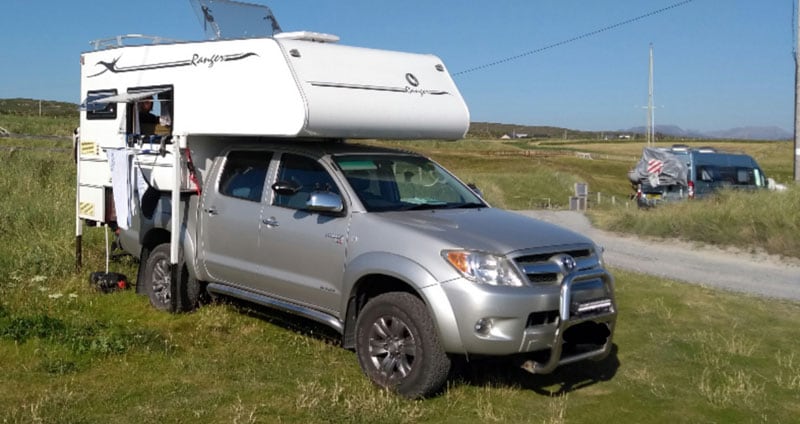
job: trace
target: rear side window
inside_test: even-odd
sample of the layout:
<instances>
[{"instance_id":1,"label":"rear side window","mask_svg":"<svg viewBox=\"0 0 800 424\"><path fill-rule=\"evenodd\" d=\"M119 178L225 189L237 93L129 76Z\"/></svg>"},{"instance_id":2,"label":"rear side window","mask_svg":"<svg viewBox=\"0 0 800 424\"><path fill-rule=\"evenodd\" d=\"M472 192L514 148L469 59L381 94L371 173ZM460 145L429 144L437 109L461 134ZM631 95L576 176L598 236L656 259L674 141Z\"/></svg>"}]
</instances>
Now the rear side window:
<instances>
[{"instance_id":1,"label":"rear side window","mask_svg":"<svg viewBox=\"0 0 800 424\"><path fill-rule=\"evenodd\" d=\"M262 202L264 187L268 167L272 156L272 152L242 151L235 151L228 154L219 182L219 192L223 195L253 202Z\"/></svg>"},{"instance_id":2,"label":"rear side window","mask_svg":"<svg viewBox=\"0 0 800 424\"><path fill-rule=\"evenodd\" d=\"M102 102L102 98L113 96L117 94L117 89L110 89L106 90L96 90L87 92L86 103L86 118L89 120L117 119L117 106L116 102L110 102L108 103Z\"/></svg>"},{"instance_id":3,"label":"rear side window","mask_svg":"<svg viewBox=\"0 0 800 424\"><path fill-rule=\"evenodd\" d=\"M711 183L717 183L737 186L760 185L760 173L756 168L729 166L702 165L696 168L697 178L701 181Z\"/></svg>"}]
</instances>

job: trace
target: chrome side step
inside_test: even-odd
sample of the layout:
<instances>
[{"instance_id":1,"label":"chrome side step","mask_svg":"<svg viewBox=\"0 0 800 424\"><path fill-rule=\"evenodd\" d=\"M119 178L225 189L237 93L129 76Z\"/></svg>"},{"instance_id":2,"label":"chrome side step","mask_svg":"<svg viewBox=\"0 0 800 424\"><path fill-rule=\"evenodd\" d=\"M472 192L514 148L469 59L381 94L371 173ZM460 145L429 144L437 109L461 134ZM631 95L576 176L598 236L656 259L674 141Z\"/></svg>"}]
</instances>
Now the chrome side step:
<instances>
[{"instance_id":1,"label":"chrome side step","mask_svg":"<svg viewBox=\"0 0 800 424\"><path fill-rule=\"evenodd\" d=\"M292 314L307 318L328 326L332 328L341 334L344 332L344 327L342 322L336 318L328 314L312 309L274 298L235 287L215 283L211 283L206 287L209 292L216 294L224 295L244 300Z\"/></svg>"}]
</instances>

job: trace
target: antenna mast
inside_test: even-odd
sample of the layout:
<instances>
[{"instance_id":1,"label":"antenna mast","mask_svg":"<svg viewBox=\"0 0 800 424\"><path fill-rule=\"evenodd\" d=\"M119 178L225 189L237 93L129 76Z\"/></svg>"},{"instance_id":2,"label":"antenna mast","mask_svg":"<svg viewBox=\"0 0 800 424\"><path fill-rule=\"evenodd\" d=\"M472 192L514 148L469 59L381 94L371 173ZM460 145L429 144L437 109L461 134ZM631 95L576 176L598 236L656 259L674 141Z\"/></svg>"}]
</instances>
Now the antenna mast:
<instances>
[{"instance_id":1,"label":"antenna mast","mask_svg":"<svg viewBox=\"0 0 800 424\"><path fill-rule=\"evenodd\" d=\"M793 178L795 183L800 182L800 108L797 106L800 101L800 63L798 63L798 53L800 50L800 5L795 4L796 17L795 40L796 45L793 53L795 64L795 88L794 127L794 161Z\"/></svg>"}]
</instances>

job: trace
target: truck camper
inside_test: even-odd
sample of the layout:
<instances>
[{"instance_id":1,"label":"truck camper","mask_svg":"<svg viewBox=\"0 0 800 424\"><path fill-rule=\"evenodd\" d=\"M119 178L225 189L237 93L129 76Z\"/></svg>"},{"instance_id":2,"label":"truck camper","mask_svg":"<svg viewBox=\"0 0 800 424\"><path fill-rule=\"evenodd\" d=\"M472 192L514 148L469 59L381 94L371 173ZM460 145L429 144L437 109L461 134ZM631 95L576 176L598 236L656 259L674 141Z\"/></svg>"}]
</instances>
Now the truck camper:
<instances>
[{"instance_id":1,"label":"truck camper","mask_svg":"<svg viewBox=\"0 0 800 424\"><path fill-rule=\"evenodd\" d=\"M142 36L123 36L92 42L94 50L81 54L82 111L77 142L76 259L79 266L83 227L101 227L118 231L117 245L140 261L135 287L157 309L173 312L191 311L208 295L233 297L310 319L339 331L343 348L353 349L365 374L378 385L412 398L436 394L444 385L454 357L504 356L534 374L549 373L559 366L587 359L601 360L611 353L616 314L613 279L603 266L602 249L587 238L555 226L490 207L480 195L432 160L414 153L351 143L345 139L462 139L469 126L469 110L442 61L437 56L339 45L337 36L310 32L283 32L268 7L223 0L191 0L209 40L182 42Z\"/></svg>"},{"instance_id":2,"label":"truck camper","mask_svg":"<svg viewBox=\"0 0 800 424\"><path fill-rule=\"evenodd\" d=\"M282 32L269 7L222 0L192 0L210 40L183 42L134 34L93 41L94 50L81 55L81 96L80 140L76 144L78 163L78 218L93 224L112 223L126 230L138 208L132 207L134 191L142 199L147 189L174 192L178 201L180 194L199 191L211 160L223 145L236 141L324 139L461 139L469 128L469 111L440 58L431 55L379 50L339 45L337 36L306 31ZM111 190L115 180L119 190Z\"/></svg>"}]
</instances>

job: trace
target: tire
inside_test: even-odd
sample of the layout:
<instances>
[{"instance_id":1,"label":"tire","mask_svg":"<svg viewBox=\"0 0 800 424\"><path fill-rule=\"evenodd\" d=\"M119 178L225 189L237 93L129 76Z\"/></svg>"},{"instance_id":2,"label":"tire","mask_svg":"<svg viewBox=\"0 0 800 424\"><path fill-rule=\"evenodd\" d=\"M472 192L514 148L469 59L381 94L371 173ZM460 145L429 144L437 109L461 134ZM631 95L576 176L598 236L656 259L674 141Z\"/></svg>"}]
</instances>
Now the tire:
<instances>
[{"instance_id":1,"label":"tire","mask_svg":"<svg viewBox=\"0 0 800 424\"><path fill-rule=\"evenodd\" d=\"M172 312L190 312L199 306L203 292L203 286L200 281L190 275L186 266L182 261L178 265L180 271L175 279L172 275L170 263L170 243L164 243L155 247L147 256L144 271L144 291L147 295L152 306L158 310Z\"/></svg>"},{"instance_id":2,"label":"tire","mask_svg":"<svg viewBox=\"0 0 800 424\"><path fill-rule=\"evenodd\" d=\"M164 243L157 246L150 251L144 264L144 292L148 297L152 306L156 309L162 311L174 312L176 309L173 300L173 294L172 279L170 263L170 247L169 243Z\"/></svg>"},{"instance_id":3,"label":"tire","mask_svg":"<svg viewBox=\"0 0 800 424\"><path fill-rule=\"evenodd\" d=\"M171 286L172 292L172 299L174 299L174 312L189 312L195 310L201 303L202 298L204 291L204 284L190 275L184 262L179 263L180 271L177 282Z\"/></svg>"},{"instance_id":4,"label":"tire","mask_svg":"<svg viewBox=\"0 0 800 424\"><path fill-rule=\"evenodd\" d=\"M356 323L356 352L360 366L374 384L394 391L407 398L418 398L434 395L441 389L446 380L451 366L450 359L441 346L436 329L424 303L414 295L402 292L393 292L378 296L368 302L360 313Z\"/></svg>"}]
</instances>

